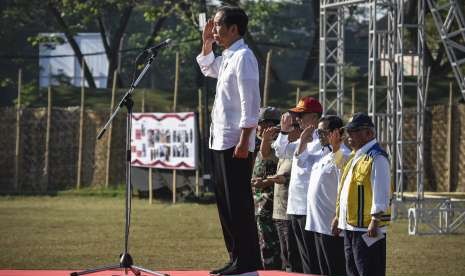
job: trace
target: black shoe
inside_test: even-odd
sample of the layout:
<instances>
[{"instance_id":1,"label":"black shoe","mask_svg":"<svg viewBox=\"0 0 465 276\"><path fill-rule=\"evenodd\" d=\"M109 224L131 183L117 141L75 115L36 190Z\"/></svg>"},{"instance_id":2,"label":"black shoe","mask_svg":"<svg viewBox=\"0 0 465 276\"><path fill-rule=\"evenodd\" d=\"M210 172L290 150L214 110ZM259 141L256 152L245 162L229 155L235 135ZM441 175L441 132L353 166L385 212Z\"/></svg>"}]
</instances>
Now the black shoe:
<instances>
[{"instance_id":1,"label":"black shoe","mask_svg":"<svg viewBox=\"0 0 465 276\"><path fill-rule=\"evenodd\" d=\"M236 266L231 266L231 267L225 270L218 275L223 276L258 276L258 274L257 269L249 268L239 268Z\"/></svg>"},{"instance_id":2,"label":"black shoe","mask_svg":"<svg viewBox=\"0 0 465 276\"><path fill-rule=\"evenodd\" d=\"M211 275L217 275L226 270L231 266L232 266L232 262L230 261L228 262L222 267L218 269L213 270L208 273Z\"/></svg>"}]
</instances>

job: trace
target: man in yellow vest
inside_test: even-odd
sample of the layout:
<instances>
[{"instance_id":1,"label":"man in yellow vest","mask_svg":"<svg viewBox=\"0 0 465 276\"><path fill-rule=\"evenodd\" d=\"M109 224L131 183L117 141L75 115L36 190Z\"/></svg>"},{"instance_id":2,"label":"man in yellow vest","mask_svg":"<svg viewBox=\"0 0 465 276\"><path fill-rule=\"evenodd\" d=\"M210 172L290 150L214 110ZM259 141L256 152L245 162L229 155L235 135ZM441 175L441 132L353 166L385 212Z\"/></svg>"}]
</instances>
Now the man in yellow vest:
<instances>
[{"instance_id":1,"label":"man in yellow vest","mask_svg":"<svg viewBox=\"0 0 465 276\"><path fill-rule=\"evenodd\" d=\"M375 130L374 125L369 116L363 113L356 113L345 127L348 137L348 142L353 151L352 156L345 166L341 177L336 205L336 215L332 223L332 231L336 236L343 230L347 274L351 276L366 275L385 276L386 258L386 227L390 218L390 199L391 195L390 172L390 167L387 154L381 147L375 137Z\"/></svg>"}]
</instances>

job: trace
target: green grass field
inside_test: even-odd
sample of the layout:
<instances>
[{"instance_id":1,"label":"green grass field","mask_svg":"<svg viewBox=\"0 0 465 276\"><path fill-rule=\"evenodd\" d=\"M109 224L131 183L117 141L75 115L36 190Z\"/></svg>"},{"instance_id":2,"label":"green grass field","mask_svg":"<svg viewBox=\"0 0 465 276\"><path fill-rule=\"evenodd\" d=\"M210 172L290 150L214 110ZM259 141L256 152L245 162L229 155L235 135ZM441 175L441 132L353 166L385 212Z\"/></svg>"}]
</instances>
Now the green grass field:
<instances>
[{"instance_id":1,"label":"green grass field","mask_svg":"<svg viewBox=\"0 0 465 276\"><path fill-rule=\"evenodd\" d=\"M124 243L124 200L121 196L113 197L89 196L61 196L54 197L0 197L0 268L31 269L80 269L109 264L116 264ZM156 270L195 269L205 270L224 264L226 257L215 204L203 205L191 203L181 203L174 205L157 202L150 206L146 200L134 199L129 251L137 265ZM465 235L435 236L407 236L407 221L396 221L392 226L388 235L388 275L465 275Z\"/></svg>"}]
</instances>

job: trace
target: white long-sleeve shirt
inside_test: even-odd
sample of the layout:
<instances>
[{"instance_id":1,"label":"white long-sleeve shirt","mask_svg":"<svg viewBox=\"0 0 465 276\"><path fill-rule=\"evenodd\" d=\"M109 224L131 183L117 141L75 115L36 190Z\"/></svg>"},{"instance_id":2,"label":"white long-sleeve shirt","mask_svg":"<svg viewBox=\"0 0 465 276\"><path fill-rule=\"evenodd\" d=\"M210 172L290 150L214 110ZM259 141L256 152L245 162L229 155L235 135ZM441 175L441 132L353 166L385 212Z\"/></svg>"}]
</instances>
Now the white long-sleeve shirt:
<instances>
[{"instance_id":1,"label":"white long-sleeve shirt","mask_svg":"<svg viewBox=\"0 0 465 276\"><path fill-rule=\"evenodd\" d=\"M321 157L312 167L311 172L307 196L307 216L305 229L311 231L328 235L332 235L331 230L331 223L335 215L339 178L340 173L337 162L342 159L347 160L351 152L343 143L339 150L334 153L332 152Z\"/></svg>"},{"instance_id":2,"label":"white long-sleeve shirt","mask_svg":"<svg viewBox=\"0 0 465 276\"><path fill-rule=\"evenodd\" d=\"M375 214L381 212L385 212L388 210L391 193L390 178L390 165L388 159L381 155L377 155L373 161L371 174L372 192L372 203L371 214ZM363 228L355 227L347 223L346 217L348 201L348 195L350 183L354 166L363 154L367 153L370 148L378 142L375 138L358 150L355 153L353 161L344 182L341 192L339 204L340 204L338 226L341 229L353 231L362 231L366 232L368 228ZM381 231L385 233L385 227L380 227Z\"/></svg>"},{"instance_id":3,"label":"white long-sleeve shirt","mask_svg":"<svg viewBox=\"0 0 465 276\"><path fill-rule=\"evenodd\" d=\"M288 197L287 214L294 215L306 215L307 205L307 192L310 175L311 167L316 159L308 158L310 159L301 159L296 155L296 151L300 142L300 139L294 142L288 143L288 135L279 134L276 140L272 146L275 150L275 153L278 158L292 158L292 166L289 186ZM307 144L307 149L303 152L308 152L308 155L322 156L324 153L315 131L313 137L313 141Z\"/></svg>"},{"instance_id":4,"label":"white long-sleeve shirt","mask_svg":"<svg viewBox=\"0 0 465 276\"><path fill-rule=\"evenodd\" d=\"M223 51L221 56L215 57L212 52L204 56L201 54L197 56L197 61L203 74L209 77L217 78L216 93L211 115L210 138L210 148L214 150L223 150L231 148L235 146L239 143L242 128L254 128L249 138L249 151L253 151L255 146L255 127L258 125L258 121L260 104L259 79L258 63L254 55L244 42L243 39L239 39L228 48Z\"/></svg>"}]
</instances>

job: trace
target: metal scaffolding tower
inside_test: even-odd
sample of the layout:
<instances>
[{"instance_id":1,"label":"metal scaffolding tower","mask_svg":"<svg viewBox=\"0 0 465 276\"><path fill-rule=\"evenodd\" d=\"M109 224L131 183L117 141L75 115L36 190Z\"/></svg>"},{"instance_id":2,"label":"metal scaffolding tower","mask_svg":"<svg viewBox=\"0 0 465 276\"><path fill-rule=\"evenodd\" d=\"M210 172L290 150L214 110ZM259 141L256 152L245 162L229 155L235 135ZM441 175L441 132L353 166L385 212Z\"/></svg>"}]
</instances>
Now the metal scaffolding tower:
<instances>
[{"instance_id":1,"label":"metal scaffolding tower","mask_svg":"<svg viewBox=\"0 0 465 276\"><path fill-rule=\"evenodd\" d=\"M394 60L395 42L395 3L391 0L321 0L320 7L320 95L320 101L323 106L324 114L333 108L339 116L343 116L344 94L344 7L355 4L368 3L369 7L369 26L368 89L368 113L374 120L377 130L378 139L385 145L390 156L395 156L394 142L395 134L395 118L394 113L395 103L395 64ZM376 16L377 10L382 7L388 10L388 30L378 30ZM379 73L380 61L387 65L387 80L381 85ZM380 95L386 95L386 109L381 112L377 110L377 99ZM393 159L392 168L395 164Z\"/></svg>"},{"instance_id":2,"label":"metal scaffolding tower","mask_svg":"<svg viewBox=\"0 0 465 276\"><path fill-rule=\"evenodd\" d=\"M324 114L331 109L335 109L337 115L342 116L343 112L344 80L344 75L343 71L344 67L344 12L343 7L325 8L321 5L320 12L320 40L319 87L320 91L319 95L319 99L322 104Z\"/></svg>"},{"instance_id":3,"label":"metal scaffolding tower","mask_svg":"<svg viewBox=\"0 0 465 276\"><path fill-rule=\"evenodd\" d=\"M459 60L458 57L462 56L465 52L465 45L458 43L455 39L461 37L464 42L465 40L465 20L461 10L456 0L450 0L445 4L439 7L435 0L426 0L434 20L435 25L439 33L455 76L459 85L463 97L465 98L465 57Z\"/></svg>"},{"instance_id":4,"label":"metal scaffolding tower","mask_svg":"<svg viewBox=\"0 0 465 276\"><path fill-rule=\"evenodd\" d=\"M406 22L404 16L404 0L397 0L397 6L396 47L395 57L396 67L396 126L397 124L396 134L396 200L399 201L403 200L404 182L407 176L410 179L415 178L417 194L417 200L420 202L423 198L423 171L423 140L425 97L424 66L424 12L423 1L418 1L417 11L418 13L417 22ZM416 94L417 108L412 115L416 115L416 128L415 139L407 140L404 133L405 120L405 116L409 115L405 106L406 90L416 90ZM417 33L417 42L416 48L406 49L405 43L407 32ZM415 151L416 163L414 167L407 168L404 162L406 158L405 153ZM407 79L405 64L406 57L410 57L414 62L414 72L408 72L410 76Z\"/></svg>"},{"instance_id":5,"label":"metal scaffolding tower","mask_svg":"<svg viewBox=\"0 0 465 276\"><path fill-rule=\"evenodd\" d=\"M417 91L416 136L417 164L413 171L416 176L417 192L413 207L408 209L409 227L409 234L413 235L422 234L444 234L456 232L465 221L465 210L464 201L448 197L425 197L424 190L424 169L423 165L424 123L424 112L426 104L425 91L426 93L425 82L424 50L425 40L425 15L426 3L428 5L439 33L462 94L465 98L465 59L458 60L458 56L465 53L465 46L453 41L457 37L461 37L465 42L465 21L456 0L449 0L444 6L438 6L435 0L419 0L417 9L418 19L417 26L404 23L403 8L399 7L399 23L408 28L417 29L417 52L418 58ZM401 164L397 164L397 181L403 181L404 174L410 172ZM398 81L402 79L403 84L398 85L398 92L404 93L403 89L408 86L410 82L404 82L403 77L398 73ZM402 137L398 137L398 153L404 151L403 147L407 146L402 139ZM398 184L397 200L402 198L404 185ZM403 43L399 43L399 54L404 54ZM398 119L402 121L401 108L397 108ZM402 0L397 0L399 6L404 6ZM398 31L402 36L402 31L399 24ZM398 99L402 97L399 94Z\"/></svg>"},{"instance_id":6,"label":"metal scaffolding tower","mask_svg":"<svg viewBox=\"0 0 465 276\"><path fill-rule=\"evenodd\" d=\"M394 110L395 106L395 85L396 81L395 74L395 59L396 37L395 33L396 17L395 2L388 0L384 1L378 0L368 0L370 17L369 20L369 32L368 83L368 115L373 118L376 128L377 138L385 147L390 157L392 171L394 174L395 162L395 114ZM377 23L377 10L381 8L386 12L387 24L384 29L378 28ZM383 106L383 101L386 101L385 109L379 109ZM381 105L377 102L381 99Z\"/></svg>"},{"instance_id":7,"label":"metal scaffolding tower","mask_svg":"<svg viewBox=\"0 0 465 276\"><path fill-rule=\"evenodd\" d=\"M343 115L344 31L344 15L343 8L348 5L367 4L369 9L368 104L368 113L372 117L377 129L377 138L386 148L390 156L393 179L396 187L394 202L396 206L411 204L415 207L409 209L409 234L425 233L418 227L422 224L428 225L435 233L451 233L465 222L465 209L458 206L455 200L449 198L438 201L426 200L424 194L424 122L426 102L426 91L424 58L425 28L425 5L427 1L433 15L462 93L465 97L464 65L465 59L457 60L457 51L465 52L465 46L456 43L453 38L461 35L465 40L465 27L463 17L454 0L450 0L448 5L437 7L434 0L419 0L417 4L417 22L406 22L404 15L404 5L407 0L321 0L320 5L320 99L325 113L336 105L337 115ZM404 193L405 179L415 179L416 195L411 202L407 201ZM384 9L387 17L387 30L380 30L377 25L377 9ZM414 139L407 139L405 133L406 127L406 116L412 116L415 122L414 131ZM415 94L416 109L412 111L405 108L406 93ZM416 34L416 45L407 49L405 42L407 33ZM408 155L415 158L414 166L406 167L406 159ZM405 65L407 58L414 61L409 72ZM376 102L381 98L383 102L385 97L385 109L379 110L382 106ZM439 11L449 9L444 20Z\"/></svg>"}]
</instances>

